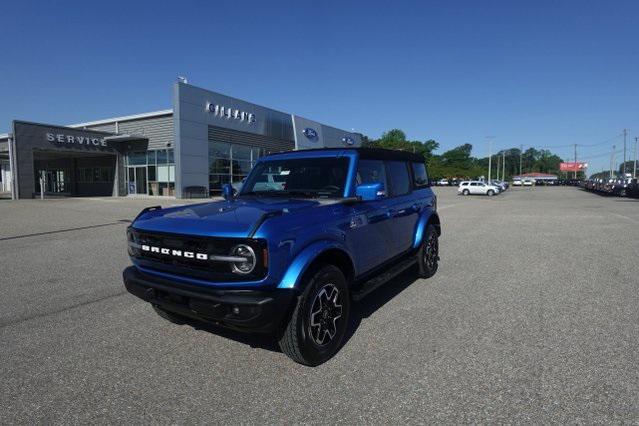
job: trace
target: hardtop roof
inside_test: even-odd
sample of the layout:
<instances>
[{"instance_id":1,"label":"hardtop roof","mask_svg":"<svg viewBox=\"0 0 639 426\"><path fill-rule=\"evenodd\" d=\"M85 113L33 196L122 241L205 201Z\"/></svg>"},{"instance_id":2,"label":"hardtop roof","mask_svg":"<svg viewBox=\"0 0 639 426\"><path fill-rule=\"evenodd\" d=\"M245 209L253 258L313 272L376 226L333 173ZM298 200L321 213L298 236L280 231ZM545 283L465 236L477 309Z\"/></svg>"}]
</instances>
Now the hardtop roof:
<instances>
[{"instance_id":1,"label":"hardtop roof","mask_svg":"<svg viewBox=\"0 0 639 426\"><path fill-rule=\"evenodd\" d=\"M344 148L326 148L306 149L294 151L288 151L269 154L261 158L267 158L273 156L282 156L291 157L300 156L309 157L308 153L322 153L323 155L334 153L335 155L351 153L356 153L360 158L365 159L387 160L394 161L407 161L425 163L424 157L420 154L403 151L393 150L378 148L346 147Z\"/></svg>"}]
</instances>

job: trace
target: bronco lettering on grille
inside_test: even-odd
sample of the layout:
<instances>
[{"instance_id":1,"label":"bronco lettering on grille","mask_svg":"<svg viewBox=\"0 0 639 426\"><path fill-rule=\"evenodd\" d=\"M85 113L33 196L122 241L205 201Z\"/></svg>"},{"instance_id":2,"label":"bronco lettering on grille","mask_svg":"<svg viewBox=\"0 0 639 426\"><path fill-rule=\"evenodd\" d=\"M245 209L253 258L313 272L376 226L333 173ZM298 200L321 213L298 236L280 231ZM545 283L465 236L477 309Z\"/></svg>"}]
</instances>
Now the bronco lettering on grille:
<instances>
[{"instance_id":1,"label":"bronco lettering on grille","mask_svg":"<svg viewBox=\"0 0 639 426\"><path fill-rule=\"evenodd\" d=\"M200 253L188 251L178 250L160 247L145 245L141 245L141 250L152 253L160 253L160 254L191 259L204 260L208 260L209 256L205 253Z\"/></svg>"}]
</instances>

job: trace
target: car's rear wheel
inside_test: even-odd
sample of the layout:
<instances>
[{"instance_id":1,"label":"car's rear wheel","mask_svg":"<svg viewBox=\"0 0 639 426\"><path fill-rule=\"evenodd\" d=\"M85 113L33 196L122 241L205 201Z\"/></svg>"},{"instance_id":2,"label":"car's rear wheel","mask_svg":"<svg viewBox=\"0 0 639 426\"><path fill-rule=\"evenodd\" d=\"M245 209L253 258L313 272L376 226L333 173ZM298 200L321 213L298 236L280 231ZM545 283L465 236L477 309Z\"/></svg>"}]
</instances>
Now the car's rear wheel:
<instances>
[{"instance_id":1,"label":"car's rear wheel","mask_svg":"<svg viewBox=\"0 0 639 426\"><path fill-rule=\"evenodd\" d=\"M438 267L439 255L438 238L438 234L434 225L430 224L426 228L423 240L417 255L418 257L419 276L423 278L429 278L436 274Z\"/></svg>"},{"instance_id":2,"label":"car's rear wheel","mask_svg":"<svg viewBox=\"0 0 639 426\"><path fill-rule=\"evenodd\" d=\"M178 325L182 325L187 323L188 319L181 315L170 312L165 310L159 306L153 304L153 308L158 315L163 318L170 322Z\"/></svg>"},{"instance_id":3,"label":"car's rear wheel","mask_svg":"<svg viewBox=\"0 0 639 426\"><path fill-rule=\"evenodd\" d=\"M279 341L279 346L284 353L296 362L310 366L315 366L323 363L332 357L340 348L347 328L350 310L350 298L348 286L344 276L340 269L332 265L319 265L310 274L304 290L298 300L291 317Z\"/></svg>"},{"instance_id":4,"label":"car's rear wheel","mask_svg":"<svg viewBox=\"0 0 639 426\"><path fill-rule=\"evenodd\" d=\"M494 191L492 190L488 190L487 193L488 196L492 196L494 195Z\"/></svg>"},{"instance_id":5,"label":"car's rear wheel","mask_svg":"<svg viewBox=\"0 0 639 426\"><path fill-rule=\"evenodd\" d=\"M470 191L468 189L464 189L462 192L462 194L466 196L470 194Z\"/></svg>"}]
</instances>

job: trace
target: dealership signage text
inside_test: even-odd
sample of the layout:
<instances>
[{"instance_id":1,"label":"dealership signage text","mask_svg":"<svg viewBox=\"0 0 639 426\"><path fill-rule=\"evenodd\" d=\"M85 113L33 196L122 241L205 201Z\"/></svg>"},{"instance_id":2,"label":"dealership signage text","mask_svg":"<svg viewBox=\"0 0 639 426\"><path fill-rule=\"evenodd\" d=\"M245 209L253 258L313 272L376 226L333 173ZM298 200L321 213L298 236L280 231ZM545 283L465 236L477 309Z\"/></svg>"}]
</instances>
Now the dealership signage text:
<instances>
[{"instance_id":1,"label":"dealership signage text","mask_svg":"<svg viewBox=\"0 0 639 426\"><path fill-rule=\"evenodd\" d=\"M210 103L207 106L207 110L212 113L217 117L228 119L233 119L241 122L252 123L256 122L255 114L247 112L221 105Z\"/></svg>"},{"instance_id":2,"label":"dealership signage text","mask_svg":"<svg viewBox=\"0 0 639 426\"><path fill-rule=\"evenodd\" d=\"M84 136L74 136L70 135L60 134L47 133L46 136L47 141L52 142L59 143L63 143L83 145L89 145L106 147L107 145L106 140L99 138Z\"/></svg>"}]
</instances>

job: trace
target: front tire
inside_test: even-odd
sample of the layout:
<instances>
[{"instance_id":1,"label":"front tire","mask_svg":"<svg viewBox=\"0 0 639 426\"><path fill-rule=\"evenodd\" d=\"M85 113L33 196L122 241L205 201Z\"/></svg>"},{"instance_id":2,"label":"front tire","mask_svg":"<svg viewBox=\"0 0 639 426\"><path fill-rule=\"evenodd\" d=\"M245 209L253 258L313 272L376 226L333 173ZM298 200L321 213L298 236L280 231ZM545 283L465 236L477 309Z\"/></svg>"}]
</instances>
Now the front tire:
<instances>
[{"instance_id":1,"label":"front tire","mask_svg":"<svg viewBox=\"0 0 639 426\"><path fill-rule=\"evenodd\" d=\"M320 265L310 275L305 288L279 341L279 345L283 353L298 363L309 366L316 366L328 361L340 348L347 328L350 311L350 298L348 286L344 276L340 269L332 265Z\"/></svg>"},{"instance_id":2,"label":"front tire","mask_svg":"<svg viewBox=\"0 0 639 426\"><path fill-rule=\"evenodd\" d=\"M488 196L490 197L494 195L494 191L492 190L488 190L487 193Z\"/></svg>"},{"instance_id":3,"label":"front tire","mask_svg":"<svg viewBox=\"0 0 639 426\"><path fill-rule=\"evenodd\" d=\"M419 276L422 278L430 278L437 272L439 259L438 238L438 234L436 229L433 224L429 224L426 229L422 243L418 252L418 258Z\"/></svg>"},{"instance_id":4,"label":"front tire","mask_svg":"<svg viewBox=\"0 0 639 426\"><path fill-rule=\"evenodd\" d=\"M468 189L464 189L462 192L463 195L466 196L470 194L469 190Z\"/></svg>"}]
</instances>

